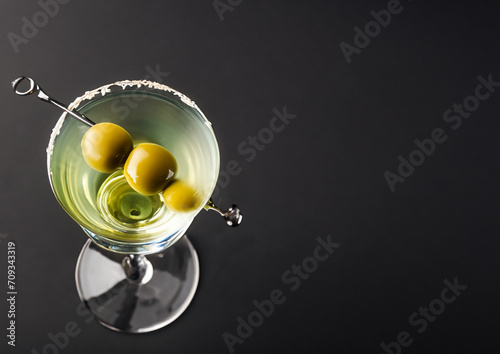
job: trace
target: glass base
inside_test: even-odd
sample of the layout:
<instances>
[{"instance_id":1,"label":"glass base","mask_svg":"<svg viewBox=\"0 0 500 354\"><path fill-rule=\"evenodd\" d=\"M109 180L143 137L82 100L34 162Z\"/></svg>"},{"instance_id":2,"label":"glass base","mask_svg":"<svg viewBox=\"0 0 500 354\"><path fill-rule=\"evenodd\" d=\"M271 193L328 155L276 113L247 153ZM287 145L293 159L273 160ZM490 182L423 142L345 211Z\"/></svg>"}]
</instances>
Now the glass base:
<instances>
[{"instance_id":1,"label":"glass base","mask_svg":"<svg viewBox=\"0 0 500 354\"><path fill-rule=\"evenodd\" d=\"M199 281L199 264L197 254L189 240L185 236L162 252L144 256L129 256L111 252L100 247L90 240L87 241L81 252L78 260L75 274L78 293L81 299L92 312L100 323L109 328L120 332L137 333L149 332L164 327L176 319L184 312L194 296ZM141 264L138 268L134 265Z\"/></svg>"}]
</instances>

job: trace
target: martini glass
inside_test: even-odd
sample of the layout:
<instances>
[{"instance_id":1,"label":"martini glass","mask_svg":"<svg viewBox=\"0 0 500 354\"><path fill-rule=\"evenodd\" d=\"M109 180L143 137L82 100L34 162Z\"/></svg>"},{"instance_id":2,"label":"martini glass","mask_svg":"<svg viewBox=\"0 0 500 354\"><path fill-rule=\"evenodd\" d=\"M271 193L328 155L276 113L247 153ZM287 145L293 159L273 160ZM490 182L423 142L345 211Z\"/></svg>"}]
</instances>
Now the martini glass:
<instances>
[{"instance_id":1,"label":"martini glass","mask_svg":"<svg viewBox=\"0 0 500 354\"><path fill-rule=\"evenodd\" d=\"M109 328L123 332L136 333L153 331L172 322L184 312L193 298L199 280L199 264L197 255L185 232L201 209L214 209L222 215L230 226L236 226L242 221L239 209L234 205L224 213L209 199L216 185L219 169L219 150L211 124L194 102L181 93L165 85L145 80L115 82L87 92L70 104L68 108L48 96L30 78L31 88L23 93L16 89L23 77L13 83L16 94L27 95L37 91L40 99L55 104L64 110L52 132L47 150L47 164L50 182L55 196L63 208L82 228L89 237L78 258L75 275L79 297L94 314L100 323ZM177 212L166 208L162 195L147 196L137 193L127 184L122 168L110 174L98 172L87 165L83 157L80 143L89 126L101 122L110 122L121 126L131 134L135 145L146 142L159 144L167 149L175 156L178 166L176 178L193 186L200 204L196 209L188 212Z\"/></svg>"}]
</instances>

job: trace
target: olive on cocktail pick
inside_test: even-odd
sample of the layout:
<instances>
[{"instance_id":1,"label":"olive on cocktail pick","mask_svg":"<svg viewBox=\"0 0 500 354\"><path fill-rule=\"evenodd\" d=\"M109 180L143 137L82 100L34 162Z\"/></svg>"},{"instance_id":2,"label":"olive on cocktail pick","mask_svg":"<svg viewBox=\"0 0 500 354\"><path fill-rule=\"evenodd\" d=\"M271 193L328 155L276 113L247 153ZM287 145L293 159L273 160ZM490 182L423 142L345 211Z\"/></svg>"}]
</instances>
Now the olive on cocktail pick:
<instances>
[{"instance_id":1,"label":"olive on cocktail pick","mask_svg":"<svg viewBox=\"0 0 500 354\"><path fill-rule=\"evenodd\" d=\"M83 156L87 164L94 169L100 172L106 173L110 173L123 166L128 156L133 148L133 141L129 133L121 127L112 123L98 123L91 127L84 136L81 142Z\"/></svg>"},{"instance_id":2,"label":"olive on cocktail pick","mask_svg":"<svg viewBox=\"0 0 500 354\"><path fill-rule=\"evenodd\" d=\"M175 158L168 150L161 146L153 143L143 143L136 146L129 155L125 163L124 170L124 174L129 185L136 191L144 195L152 195L160 193L173 178L177 170L177 163Z\"/></svg>"},{"instance_id":3,"label":"olive on cocktail pick","mask_svg":"<svg viewBox=\"0 0 500 354\"><path fill-rule=\"evenodd\" d=\"M109 173L122 166L128 154L133 149L133 143L129 134L122 128L116 125L109 123L104 123L96 124L87 117L75 110L70 110L63 104L47 95L37 83L32 78L21 76L12 82L12 86L16 94L23 96L27 96L36 93L41 100L52 104L63 110L70 115L85 124L91 127L84 137L81 145L84 158L89 165L99 171ZM29 86L26 90L21 90L20 85L27 80Z\"/></svg>"},{"instance_id":4,"label":"olive on cocktail pick","mask_svg":"<svg viewBox=\"0 0 500 354\"><path fill-rule=\"evenodd\" d=\"M171 181L177 170L177 164L174 157L165 149L157 145L160 149L142 146L135 155L134 150L129 154L123 170L129 184L139 193L148 194L153 190L155 195L163 191L164 195L164 199L168 201L172 209L176 208L189 211L190 208L197 208L198 206L194 200L194 195L189 186L182 188L174 183L170 184L171 189L167 192L168 188L164 189ZM21 76L12 82L12 86L16 94L23 96L27 96L37 93L37 97L43 101L53 104L81 122L91 127L95 126L95 123L87 117L76 110L70 110L63 104L48 96L32 78ZM242 222L242 215L240 209L234 204L226 211L222 211L210 199L204 207L207 210L214 210L224 218L229 226L236 227ZM155 171L167 171L166 177L160 181L156 180L154 175ZM148 171L149 165L162 161L167 163L165 165L159 164L156 169ZM29 83L29 87L24 90L20 89L20 85L26 81ZM137 175L137 172L145 169L146 173L140 179ZM151 159L145 158L149 149L151 153ZM107 166L106 162L97 164ZM156 144L140 144L138 147L142 145L154 145ZM122 142L121 147L128 145ZM160 152L161 148L168 153ZM143 159L150 160L144 163ZM125 137L123 141L129 140ZM133 155L134 159L129 159Z\"/></svg>"},{"instance_id":5,"label":"olive on cocktail pick","mask_svg":"<svg viewBox=\"0 0 500 354\"><path fill-rule=\"evenodd\" d=\"M196 192L193 188L184 182L179 180L175 180L175 181L168 185L163 192L164 201L166 206L171 209L178 212L184 212L191 211L195 209L200 205L200 201Z\"/></svg>"}]
</instances>

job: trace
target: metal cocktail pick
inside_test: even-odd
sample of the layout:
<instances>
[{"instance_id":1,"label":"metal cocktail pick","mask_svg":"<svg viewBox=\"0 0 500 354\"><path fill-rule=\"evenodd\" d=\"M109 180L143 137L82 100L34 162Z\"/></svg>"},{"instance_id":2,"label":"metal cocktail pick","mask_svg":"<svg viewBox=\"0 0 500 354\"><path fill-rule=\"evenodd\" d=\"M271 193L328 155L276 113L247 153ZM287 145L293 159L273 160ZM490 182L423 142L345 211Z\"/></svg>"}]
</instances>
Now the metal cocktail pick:
<instances>
[{"instance_id":1,"label":"metal cocktail pick","mask_svg":"<svg viewBox=\"0 0 500 354\"><path fill-rule=\"evenodd\" d=\"M38 98L45 102L51 103L52 104L63 110L86 125L92 126L96 124L88 118L82 114L76 111L71 111L63 104L53 99L46 94L42 89L32 78L21 76L12 82L12 86L16 94L23 96L32 95L36 90L38 93ZM18 87L24 80L28 80L30 84L30 88L26 91L19 91Z\"/></svg>"},{"instance_id":2,"label":"metal cocktail pick","mask_svg":"<svg viewBox=\"0 0 500 354\"><path fill-rule=\"evenodd\" d=\"M48 96L36 82L32 78L21 76L12 82L12 86L15 93L22 96L32 95L35 91L38 92L38 98L43 101L50 103L56 106L88 126L92 127L95 123L87 117L76 110L72 111L68 109L65 105ZM240 209L234 203L227 211L223 212L215 205L211 199L210 199L204 208L207 210L213 210L217 212L222 216L229 226L234 227L238 226L242 220L242 215ZM18 87L24 80L28 81L30 85L29 89L25 91L19 91Z\"/></svg>"},{"instance_id":3,"label":"metal cocktail pick","mask_svg":"<svg viewBox=\"0 0 500 354\"><path fill-rule=\"evenodd\" d=\"M234 204L226 211L224 212L222 211L215 205L211 199L210 199L206 205L205 204L205 209L208 210L214 210L222 216L229 226L234 227L238 226L242 221L242 217L243 217L239 208Z\"/></svg>"}]
</instances>

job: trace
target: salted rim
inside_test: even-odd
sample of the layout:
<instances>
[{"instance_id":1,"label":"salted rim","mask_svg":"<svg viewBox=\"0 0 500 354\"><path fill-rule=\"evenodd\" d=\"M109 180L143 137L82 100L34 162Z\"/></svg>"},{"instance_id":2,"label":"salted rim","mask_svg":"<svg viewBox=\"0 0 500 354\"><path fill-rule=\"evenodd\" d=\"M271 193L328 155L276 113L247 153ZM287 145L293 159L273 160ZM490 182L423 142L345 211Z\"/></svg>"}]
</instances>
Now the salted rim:
<instances>
[{"instance_id":1,"label":"salted rim","mask_svg":"<svg viewBox=\"0 0 500 354\"><path fill-rule=\"evenodd\" d=\"M115 86L120 86L124 90L128 87L138 86L137 88L144 86L168 92L180 98L182 102L195 109L199 112L205 123L211 127L212 125L210 121L206 117L193 100L180 92L166 85L146 80L124 80L105 85L91 91L87 91L84 95L76 98L68 107L69 110L76 109L82 101L93 99L99 92L103 98L106 94L111 92L110 87ZM47 149L48 161L48 171L50 171L50 158L53 152L55 138L59 135L62 126L68 113L63 113L56 124L52 131Z\"/></svg>"}]
</instances>

